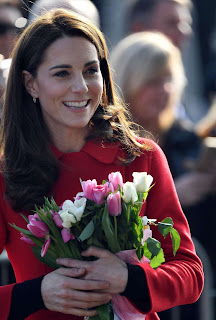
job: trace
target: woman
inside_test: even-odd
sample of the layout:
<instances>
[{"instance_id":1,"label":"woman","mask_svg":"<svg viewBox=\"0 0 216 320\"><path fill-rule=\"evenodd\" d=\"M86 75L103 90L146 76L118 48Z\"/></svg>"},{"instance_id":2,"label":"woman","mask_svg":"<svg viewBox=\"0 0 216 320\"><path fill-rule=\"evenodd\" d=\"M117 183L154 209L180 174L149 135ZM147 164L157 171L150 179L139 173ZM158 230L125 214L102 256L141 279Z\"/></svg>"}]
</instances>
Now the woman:
<instances>
[{"instance_id":1,"label":"woman","mask_svg":"<svg viewBox=\"0 0 216 320\"><path fill-rule=\"evenodd\" d=\"M20 38L13 53L13 59L7 85L3 116L1 143L2 150L1 207L0 221L1 225L0 242L1 251L5 247L14 269L18 284L13 284L0 288L0 316L2 320L22 319L28 317L29 320L50 319L78 319L77 315L83 317L96 315L95 307L110 301L113 294L120 293L126 296L141 312L149 314L146 319L158 319L155 312L181 304L194 302L200 295L203 284L202 264L195 253L188 226L179 204L172 179L163 153L157 145L149 140L136 138L123 105L118 102L114 92L107 59L107 50L103 35L94 25L79 16L63 10L56 10L40 18L27 28ZM44 195L53 196L58 205L66 199L71 199L80 189L79 178L103 180L109 173L120 170L125 182L131 179L132 171L146 171L154 177L156 184L149 196L147 206L143 207L143 213L160 221L169 214L173 219L181 237L181 247L173 258L171 241L164 243L162 237L155 231L155 237L162 242L166 256L166 262L155 271L148 264L128 265L106 250L91 247L84 255L98 257L96 261L76 261L68 259L57 261L63 266L54 271L39 262L28 247L20 241L18 232L10 227L8 222L27 228L18 212L28 213L37 205L43 204ZM175 290L170 293L170 286Z\"/></svg>"}]
</instances>

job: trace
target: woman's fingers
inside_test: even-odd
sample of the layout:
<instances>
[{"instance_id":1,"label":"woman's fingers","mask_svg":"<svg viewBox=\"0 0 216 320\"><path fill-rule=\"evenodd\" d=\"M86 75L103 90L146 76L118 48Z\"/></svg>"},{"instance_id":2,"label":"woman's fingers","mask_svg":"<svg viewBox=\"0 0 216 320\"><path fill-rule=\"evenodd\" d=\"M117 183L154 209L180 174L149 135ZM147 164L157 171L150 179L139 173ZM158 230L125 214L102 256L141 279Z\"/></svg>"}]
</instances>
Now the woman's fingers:
<instances>
[{"instance_id":1,"label":"woman's fingers","mask_svg":"<svg viewBox=\"0 0 216 320\"><path fill-rule=\"evenodd\" d=\"M113 256L113 254L107 250L92 246L87 249L87 250L82 252L82 255L86 257L90 257L90 256L103 259L108 259ZM57 264L62 265L67 267L76 268L84 268L88 267L91 263L92 262L82 260L78 260L67 258L60 258L56 260Z\"/></svg>"},{"instance_id":2,"label":"woman's fingers","mask_svg":"<svg viewBox=\"0 0 216 320\"><path fill-rule=\"evenodd\" d=\"M109 288L109 283L105 281L99 280L101 281L96 280L84 279L72 279L68 278L63 285L64 285L65 288L72 288L78 290L91 291L104 290Z\"/></svg>"},{"instance_id":3,"label":"woman's fingers","mask_svg":"<svg viewBox=\"0 0 216 320\"><path fill-rule=\"evenodd\" d=\"M94 310L85 310L104 304L108 302L112 299L112 295L108 293L104 292L97 292L106 289L110 285L105 281L101 281L81 279L79 277L85 273L85 269L64 268L60 268L45 276L42 281L41 288L41 294L45 305L47 309L54 311L81 316L92 316L96 314ZM72 275L76 274L78 276L75 278L71 278L71 273Z\"/></svg>"},{"instance_id":4,"label":"woman's fingers","mask_svg":"<svg viewBox=\"0 0 216 320\"><path fill-rule=\"evenodd\" d=\"M58 273L67 277L78 278L84 275L86 271L86 269L81 267L82 268L60 268L56 270L56 273Z\"/></svg>"},{"instance_id":5,"label":"woman's fingers","mask_svg":"<svg viewBox=\"0 0 216 320\"><path fill-rule=\"evenodd\" d=\"M109 285L106 289L101 287L97 289L99 290L108 292L112 294L116 294L120 293L124 291L126 287L128 279L128 271L126 263L124 262L115 255L108 251L103 249L94 247L92 246L81 254L86 257L93 256L99 259L92 261L75 260L67 258L62 258L57 260L57 263L70 268L84 268L86 271L82 277L82 279L103 282L103 281L109 283ZM82 288L82 290L95 290L87 287L86 288ZM87 282L86 282L85 285L92 284Z\"/></svg>"},{"instance_id":6,"label":"woman's fingers","mask_svg":"<svg viewBox=\"0 0 216 320\"><path fill-rule=\"evenodd\" d=\"M73 289L72 292L67 292L67 293L64 291L60 293L58 298L61 305L62 305L66 308L76 307L77 308L87 309L102 305L109 302L112 298L112 296L108 296L107 294L100 294L98 297L97 295L88 292L85 296L82 292L73 292Z\"/></svg>"}]
</instances>

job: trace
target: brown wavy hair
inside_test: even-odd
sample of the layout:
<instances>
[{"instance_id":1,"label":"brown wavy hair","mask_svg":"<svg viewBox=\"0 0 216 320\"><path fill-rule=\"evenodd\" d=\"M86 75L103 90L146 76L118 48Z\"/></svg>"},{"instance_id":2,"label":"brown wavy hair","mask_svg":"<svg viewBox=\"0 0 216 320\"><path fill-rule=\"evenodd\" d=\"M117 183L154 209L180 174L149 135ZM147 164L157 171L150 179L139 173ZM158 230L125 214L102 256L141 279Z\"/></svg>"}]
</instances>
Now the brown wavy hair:
<instances>
[{"instance_id":1,"label":"brown wavy hair","mask_svg":"<svg viewBox=\"0 0 216 320\"><path fill-rule=\"evenodd\" d=\"M133 125L129 120L128 112L124 106L118 99L114 90L107 58L107 47L103 35L98 28L85 18L66 10L57 9L40 17L25 30L19 39L12 54L12 63L9 74L4 103L1 131L0 145L3 156L2 161L3 174L6 182L6 194L14 210L33 210L35 205L41 205L44 201L44 196L48 194L59 175L59 163L50 149L51 140L48 129L43 119L39 101L36 108L31 96L25 88L22 71L27 70L36 78L39 65L43 62L46 49L55 41L65 36L77 36L86 38L94 44L97 50L104 84L102 100L90 122L88 139L98 138L108 141L118 141L127 151L127 155L123 162L128 163L141 153L142 148L149 149L147 145L142 146L136 141L133 129Z\"/></svg>"}]
</instances>

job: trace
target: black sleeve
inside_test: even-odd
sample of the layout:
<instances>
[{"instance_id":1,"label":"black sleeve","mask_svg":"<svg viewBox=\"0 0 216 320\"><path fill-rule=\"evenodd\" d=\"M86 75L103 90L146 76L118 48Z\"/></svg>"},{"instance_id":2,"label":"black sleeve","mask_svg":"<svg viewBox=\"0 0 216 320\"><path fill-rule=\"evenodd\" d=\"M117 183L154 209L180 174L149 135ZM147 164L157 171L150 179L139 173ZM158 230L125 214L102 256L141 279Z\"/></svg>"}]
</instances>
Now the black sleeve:
<instances>
[{"instance_id":1,"label":"black sleeve","mask_svg":"<svg viewBox=\"0 0 216 320\"><path fill-rule=\"evenodd\" d=\"M147 312L150 310L151 306L150 298L149 293L146 277L143 269L138 265L132 265L127 263L128 271L128 282L125 291L120 294L123 295L127 298L128 298L136 305L138 309L142 310L143 312Z\"/></svg>"},{"instance_id":2,"label":"black sleeve","mask_svg":"<svg viewBox=\"0 0 216 320\"><path fill-rule=\"evenodd\" d=\"M31 314L41 309L46 309L41 295L41 283L43 279L44 276L31 280L26 281L21 283L17 283L14 287L12 292L12 296L10 312L8 319L9 320L22 320L29 316Z\"/></svg>"}]
</instances>

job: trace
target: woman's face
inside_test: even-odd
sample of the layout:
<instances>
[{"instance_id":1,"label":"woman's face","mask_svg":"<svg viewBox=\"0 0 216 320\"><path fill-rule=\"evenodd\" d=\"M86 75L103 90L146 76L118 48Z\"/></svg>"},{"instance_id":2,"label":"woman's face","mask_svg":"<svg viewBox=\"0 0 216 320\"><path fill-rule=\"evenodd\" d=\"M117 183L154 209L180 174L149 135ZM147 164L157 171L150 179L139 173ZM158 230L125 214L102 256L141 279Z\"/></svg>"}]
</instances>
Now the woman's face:
<instances>
[{"instance_id":1,"label":"woman's face","mask_svg":"<svg viewBox=\"0 0 216 320\"><path fill-rule=\"evenodd\" d=\"M46 50L44 59L37 71L37 75L33 82L33 88L35 92L34 96L39 99L44 119L52 135L63 133L69 133L69 135L75 131L82 135L87 133L88 124L95 112L100 102L103 90L103 80L100 68L96 47L89 41L82 37L64 37L56 41Z\"/></svg>"},{"instance_id":2,"label":"woman's face","mask_svg":"<svg viewBox=\"0 0 216 320\"><path fill-rule=\"evenodd\" d=\"M149 125L152 123L156 123L162 111L165 109L169 102L172 90L172 83L171 72L167 71L153 80L145 84L132 95L129 98L130 108L134 121L138 123L143 126Z\"/></svg>"}]
</instances>

